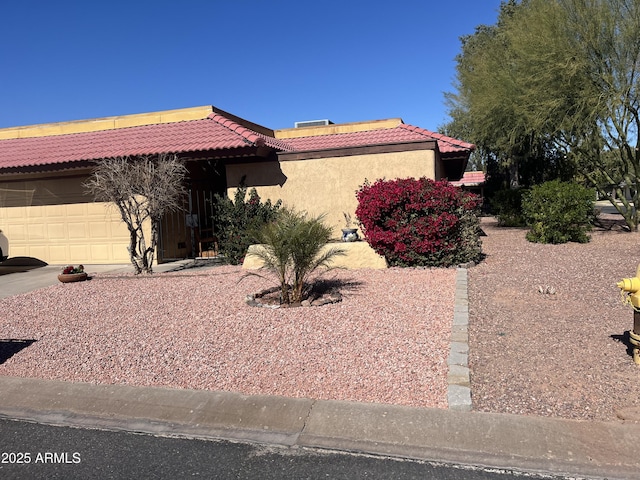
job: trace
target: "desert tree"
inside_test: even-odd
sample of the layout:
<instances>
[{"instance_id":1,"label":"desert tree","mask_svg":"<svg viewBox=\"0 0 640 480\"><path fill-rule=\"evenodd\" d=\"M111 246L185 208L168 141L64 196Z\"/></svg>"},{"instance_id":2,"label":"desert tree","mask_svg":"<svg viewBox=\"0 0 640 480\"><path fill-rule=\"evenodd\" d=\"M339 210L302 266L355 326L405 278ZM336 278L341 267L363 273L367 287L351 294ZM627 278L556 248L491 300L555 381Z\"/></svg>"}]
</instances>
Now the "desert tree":
<instances>
[{"instance_id":1,"label":"desert tree","mask_svg":"<svg viewBox=\"0 0 640 480\"><path fill-rule=\"evenodd\" d=\"M640 175L640 155L638 133L640 121L640 3L636 0L558 0L551 2L540 0L528 0L526 8L519 12L509 30L511 46L528 74L521 77L524 95L516 102L521 106L519 110L533 129L544 132L567 157L574 159L583 178L604 197L609 198L614 206L624 217L630 230L638 230L640 215L636 207L640 200L637 186ZM631 187L632 199L628 202L624 190L624 186Z\"/></svg>"},{"instance_id":2,"label":"desert tree","mask_svg":"<svg viewBox=\"0 0 640 480\"><path fill-rule=\"evenodd\" d=\"M638 230L640 211L635 207L640 201L637 185L640 174L640 147L638 132L640 124L640 96L638 90L640 75L640 2L632 0L510 0L502 3L496 26L478 28L474 35L463 38L463 46L457 68L458 93L449 97L453 122L462 123L471 133L468 139L496 158L511 163L513 180L519 176L517 158L539 162L550 161L552 165L575 168L577 180L583 180L610 200L623 216L631 230ZM633 198L628 202L623 191L625 186L631 187Z\"/></svg>"},{"instance_id":3,"label":"desert tree","mask_svg":"<svg viewBox=\"0 0 640 480\"><path fill-rule=\"evenodd\" d=\"M185 194L184 181L187 171L182 161L174 154L160 154L156 156L116 157L99 160L90 178L85 185L96 201L109 202L117 207L122 220L127 226L130 237L128 248L130 259L136 274L151 273L159 236L160 222L164 214L181 209L181 201ZM145 227L148 221L150 225L150 237L145 236Z\"/></svg>"}]
</instances>

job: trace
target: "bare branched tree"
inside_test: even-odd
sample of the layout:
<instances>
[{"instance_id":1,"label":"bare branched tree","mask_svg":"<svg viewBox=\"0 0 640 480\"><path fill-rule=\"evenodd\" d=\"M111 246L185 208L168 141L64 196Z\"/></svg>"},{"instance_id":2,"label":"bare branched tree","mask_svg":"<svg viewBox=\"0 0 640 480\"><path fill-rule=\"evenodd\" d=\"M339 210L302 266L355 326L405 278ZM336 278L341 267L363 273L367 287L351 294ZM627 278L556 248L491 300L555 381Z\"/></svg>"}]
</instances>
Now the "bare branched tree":
<instances>
[{"instance_id":1,"label":"bare branched tree","mask_svg":"<svg viewBox=\"0 0 640 480\"><path fill-rule=\"evenodd\" d=\"M176 155L161 154L157 156L122 157L103 159L99 161L92 175L85 185L96 200L113 203L117 208L130 233L130 242L128 247L130 258L136 274L145 273L152 273L152 267L159 236L160 221L164 214L181 209L180 200L185 195L184 180L187 170L183 163ZM151 232L150 239L145 238L143 227L146 221L150 222Z\"/></svg>"}]
</instances>

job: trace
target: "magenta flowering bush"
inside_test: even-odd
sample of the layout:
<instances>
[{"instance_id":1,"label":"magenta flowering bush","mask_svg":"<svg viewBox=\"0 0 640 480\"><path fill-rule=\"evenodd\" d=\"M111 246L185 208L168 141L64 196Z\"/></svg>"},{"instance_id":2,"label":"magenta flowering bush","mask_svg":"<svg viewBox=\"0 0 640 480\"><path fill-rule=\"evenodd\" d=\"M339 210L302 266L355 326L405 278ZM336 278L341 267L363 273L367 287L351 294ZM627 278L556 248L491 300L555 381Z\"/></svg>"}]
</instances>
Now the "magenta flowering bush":
<instances>
[{"instance_id":1,"label":"magenta flowering bush","mask_svg":"<svg viewBox=\"0 0 640 480\"><path fill-rule=\"evenodd\" d=\"M67 265L69 266L65 266L62 273L65 274L69 274L84 273L84 266L82 265L77 266L79 267L75 267L72 265Z\"/></svg>"},{"instance_id":2,"label":"magenta flowering bush","mask_svg":"<svg viewBox=\"0 0 640 480\"><path fill-rule=\"evenodd\" d=\"M477 214L480 201L478 196L468 193L446 181L435 181L424 177L419 179L410 178L391 180L379 180L372 184L366 182L356 193L358 204L356 215L368 242L377 253L385 257L390 266L449 266L479 260L481 253L480 231Z\"/></svg>"}]
</instances>

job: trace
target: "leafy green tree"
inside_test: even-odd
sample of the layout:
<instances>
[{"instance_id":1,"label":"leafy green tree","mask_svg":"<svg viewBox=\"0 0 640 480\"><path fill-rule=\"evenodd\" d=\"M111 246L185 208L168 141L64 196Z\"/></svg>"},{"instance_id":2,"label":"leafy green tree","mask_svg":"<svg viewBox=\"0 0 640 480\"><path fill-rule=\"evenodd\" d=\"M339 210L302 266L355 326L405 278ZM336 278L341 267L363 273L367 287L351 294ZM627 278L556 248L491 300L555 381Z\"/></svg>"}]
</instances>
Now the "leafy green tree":
<instances>
[{"instance_id":1,"label":"leafy green tree","mask_svg":"<svg viewBox=\"0 0 640 480\"><path fill-rule=\"evenodd\" d=\"M510 102L509 96L514 96L519 89L519 85L513 74L505 65L513 65L512 54L505 36L505 23L518 8L516 1L512 0L501 5L498 23L494 26L479 25L474 35L461 37L462 50L457 59L456 94L451 93L445 94L453 121L444 128L450 134L459 135L477 144L477 155L482 155L485 171L490 164L507 173L506 184L502 187L517 187L520 183L519 167L520 159L525 153L522 143L528 140L528 133L521 123Z\"/></svg>"},{"instance_id":2,"label":"leafy green tree","mask_svg":"<svg viewBox=\"0 0 640 480\"><path fill-rule=\"evenodd\" d=\"M282 209L275 221L266 224L258 231L256 236L262 248L250 251L249 255L257 256L263 263L263 268L274 274L278 281L281 291L281 302L285 304L298 303L302 301L309 276L319 268L332 269L331 261L337 256L344 255L344 250L339 247L334 247L322 250L332 237L332 229L324 224L322 216L308 218L305 213L299 213L289 209Z\"/></svg>"},{"instance_id":3,"label":"leafy green tree","mask_svg":"<svg viewBox=\"0 0 640 480\"><path fill-rule=\"evenodd\" d=\"M640 145L638 141L640 98L638 90L640 59L640 1L631 0L511 0L502 4L497 26L479 28L474 35L463 39L463 49L458 61L458 94L450 97L455 105L453 123L465 116L466 127L473 133L468 138L486 151L488 158L511 165L513 180L522 161L555 158L558 165L578 168L576 179L588 182L612 203L624 217L630 229L637 231L640 213L633 207L640 201L636 185L640 171ZM624 194L624 186L631 186L632 198L629 202ZM610 192L615 192L621 204L615 202Z\"/></svg>"}]
</instances>

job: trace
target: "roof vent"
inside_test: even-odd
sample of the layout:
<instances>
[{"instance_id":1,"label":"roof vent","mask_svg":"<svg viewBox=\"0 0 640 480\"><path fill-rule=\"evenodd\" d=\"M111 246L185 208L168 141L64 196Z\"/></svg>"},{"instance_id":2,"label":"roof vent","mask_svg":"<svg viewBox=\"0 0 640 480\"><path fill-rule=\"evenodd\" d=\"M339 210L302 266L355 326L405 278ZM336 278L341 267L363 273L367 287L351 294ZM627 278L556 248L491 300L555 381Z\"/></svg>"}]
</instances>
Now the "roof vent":
<instances>
[{"instance_id":1,"label":"roof vent","mask_svg":"<svg viewBox=\"0 0 640 480\"><path fill-rule=\"evenodd\" d=\"M322 126L332 125L334 123L328 119L324 119L322 120L305 121L299 122L295 122L295 128L313 127Z\"/></svg>"}]
</instances>

